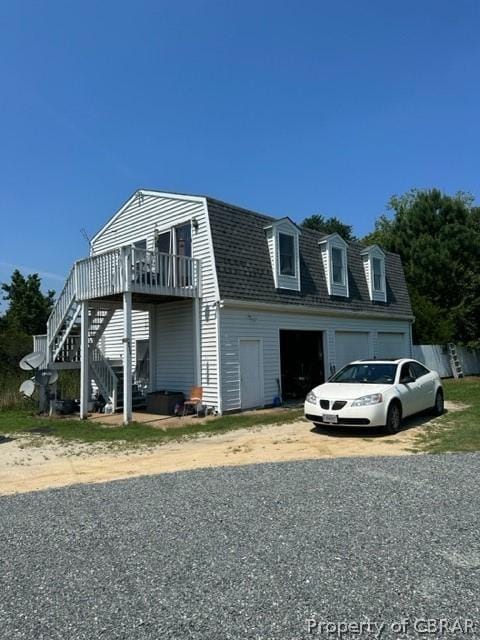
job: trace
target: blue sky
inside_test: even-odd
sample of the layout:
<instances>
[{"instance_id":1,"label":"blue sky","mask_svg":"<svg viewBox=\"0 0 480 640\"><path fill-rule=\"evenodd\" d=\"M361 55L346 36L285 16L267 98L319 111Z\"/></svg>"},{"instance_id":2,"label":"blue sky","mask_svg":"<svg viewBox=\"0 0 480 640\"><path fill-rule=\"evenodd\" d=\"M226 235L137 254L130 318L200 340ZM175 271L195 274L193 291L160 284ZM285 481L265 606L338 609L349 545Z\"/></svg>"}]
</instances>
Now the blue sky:
<instances>
[{"instance_id":1,"label":"blue sky","mask_svg":"<svg viewBox=\"0 0 480 640\"><path fill-rule=\"evenodd\" d=\"M0 281L7 281L14 266L44 274L44 285L58 290L74 259L87 255L87 245L79 231L83 226L91 236L138 187L207 194L269 214L301 220L316 211L345 220L360 236L370 230L392 194L400 194L413 187L438 187L449 192L464 190L480 195L479 142L480 3L476 0L354 1L273 1L109 2L29 1L0 3L0 218Z\"/></svg>"}]
</instances>

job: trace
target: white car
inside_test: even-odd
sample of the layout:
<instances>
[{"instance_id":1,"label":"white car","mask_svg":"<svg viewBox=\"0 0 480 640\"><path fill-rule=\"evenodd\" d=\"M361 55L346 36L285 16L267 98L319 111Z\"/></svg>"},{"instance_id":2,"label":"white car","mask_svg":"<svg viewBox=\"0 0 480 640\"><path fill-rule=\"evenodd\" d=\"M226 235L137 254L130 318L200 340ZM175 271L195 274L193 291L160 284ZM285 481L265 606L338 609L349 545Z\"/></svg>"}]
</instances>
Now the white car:
<instances>
[{"instance_id":1,"label":"white car","mask_svg":"<svg viewBox=\"0 0 480 640\"><path fill-rule=\"evenodd\" d=\"M400 428L402 419L406 417L425 410L430 410L436 415L442 415L444 408L444 395L440 377L437 372L430 370L422 364L412 359L404 359L388 360L360 360L348 364L330 378L326 383L316 387L307 394L304 407L306 418L317 425L331 425L377 427L384 427L388 433L396 433Z\"/></svg>"}]
</instances>

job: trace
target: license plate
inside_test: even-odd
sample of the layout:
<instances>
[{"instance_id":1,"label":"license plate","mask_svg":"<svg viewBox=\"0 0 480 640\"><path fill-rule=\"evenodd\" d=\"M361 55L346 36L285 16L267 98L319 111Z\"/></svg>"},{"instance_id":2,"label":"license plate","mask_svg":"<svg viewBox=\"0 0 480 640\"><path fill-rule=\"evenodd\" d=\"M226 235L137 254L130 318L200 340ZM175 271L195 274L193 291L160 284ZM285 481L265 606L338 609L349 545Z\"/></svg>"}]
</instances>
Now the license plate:
<instances>
[{"instance_id":1,"label":"license plate","mask_svg":"<svg viewBox=\"0 0 480 640\"><path fill-rule=\"evenodd\" d=\"M324 423L337 423L338 421L338 416L335 414L323 414L322 418Z\"/></svg>"}]
</instances>

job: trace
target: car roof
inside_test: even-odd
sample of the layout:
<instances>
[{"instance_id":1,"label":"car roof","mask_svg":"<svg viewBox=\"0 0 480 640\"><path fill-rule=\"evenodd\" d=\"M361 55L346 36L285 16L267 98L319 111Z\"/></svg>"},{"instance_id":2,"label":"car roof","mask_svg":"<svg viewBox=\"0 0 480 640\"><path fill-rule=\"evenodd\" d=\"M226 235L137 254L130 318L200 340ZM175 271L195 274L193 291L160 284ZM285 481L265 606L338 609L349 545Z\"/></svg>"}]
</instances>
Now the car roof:
<instances>
[{"instance_id":1,"label":"car roof","mask_svg":"<svg viewBox=\"0 0 480 640\"><path fill-rule=\"evenodd\" d=\"M374 359L370 358L368 359L361 359L352 361L350 364L357 364L361 363L366 364L396 364L408 362L417 362L411 358L388 358Z\"/></svg>"}]
</instances>

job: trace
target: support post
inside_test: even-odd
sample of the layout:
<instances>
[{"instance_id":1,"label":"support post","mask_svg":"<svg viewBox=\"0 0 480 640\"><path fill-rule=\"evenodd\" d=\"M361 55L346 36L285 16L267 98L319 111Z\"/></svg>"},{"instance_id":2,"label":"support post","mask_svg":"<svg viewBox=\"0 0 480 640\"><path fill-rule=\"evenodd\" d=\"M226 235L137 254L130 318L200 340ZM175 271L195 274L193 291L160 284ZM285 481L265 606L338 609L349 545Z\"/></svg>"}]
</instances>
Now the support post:
<instances>
[{"instance_id":1,"label":"support post","mask_svg":"<svg viewBox=\"0 0 480 640\"><path fill-rule=\"evenodd\" d=\"M195 359L195 384L198 386L202 386L201 364L201 306L199 296L195 296L193 300L193 313L194 335L195 347L194 345Z\"/></svg>"},{"instance_id":2,"label":"support post","mask_svg":"<svg viewBox=\"0 0 480 640\"><path fill-rule=\"evenodd\" d=\"M157 349L156 351L157 343L157 308L155 307L149 310L149 391L151 392L156 389L156 363Z\"/></svg>"},{"instance_id":3,"label":"support post","mask_svg":"<svg viewBox=\"0 0 480 640\"><path fill-rule=\"evenodd\" d=\"M126 425L132 421L132 345L132 292L124 292L123 295L123 381L123 423Z\"/></svg>"},{"instance_id":4,"label":"support post","mask_svg":"<svg viewBox=\"0 0 480 640\"><path fill-rule=\"evenodd\" d=\"M80 415L81 419L86 419L88 415L88 406L90 386L88 347L88 323L89 319L88 314L88 301L81 301L81 333L80 356L81 363L80 400Z\"/></svg>"}]
</instances>

